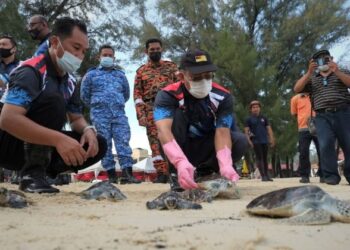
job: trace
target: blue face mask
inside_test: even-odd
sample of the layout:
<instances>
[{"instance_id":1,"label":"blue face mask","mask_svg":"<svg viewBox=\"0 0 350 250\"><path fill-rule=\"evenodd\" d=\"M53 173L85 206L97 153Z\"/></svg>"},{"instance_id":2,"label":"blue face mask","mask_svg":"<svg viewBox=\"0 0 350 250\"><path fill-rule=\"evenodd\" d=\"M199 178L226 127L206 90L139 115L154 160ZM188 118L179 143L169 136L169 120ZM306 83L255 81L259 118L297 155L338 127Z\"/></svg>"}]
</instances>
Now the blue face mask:
<instances>
[{"instance_id":1,"label":"blue face mask","mask_svg":"<svg viewBox=\"0 0 350 250\"><path fill-rule=\"evenodd\" d=\"M100 65L103 67L108 68L110 68L114 66L114 59L111 57L101 57L100 61Z\"/></svg>"}]
</instances>

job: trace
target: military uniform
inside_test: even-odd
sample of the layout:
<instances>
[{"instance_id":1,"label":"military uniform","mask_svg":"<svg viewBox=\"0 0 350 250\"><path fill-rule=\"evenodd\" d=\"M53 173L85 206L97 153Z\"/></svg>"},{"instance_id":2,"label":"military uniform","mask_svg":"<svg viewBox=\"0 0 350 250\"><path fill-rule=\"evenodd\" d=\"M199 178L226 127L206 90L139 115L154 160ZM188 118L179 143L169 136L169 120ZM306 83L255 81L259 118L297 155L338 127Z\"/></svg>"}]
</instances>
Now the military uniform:
<instances>
[{"instance_id":1,"label":"military uniform","mask_svg":"<svg viewBox=\"0 0 350 250\"><path fill-rule=\"evenodd\" d=\"M107 152L105 156L102 160L102 166L107 170L115 170L115 163L116 163L112 154L112 139L113 139L118 157L119 162L121 169L130 168L132 167L133 163L131 155L132 151L129 145L130 135L130 129L127 117L124 110L125 104L128 100L130 95L129 85L124 73L122 70L114 68L107 69L100 66L91 70L83 77L81 88L81 99L90 109L90 117L97 130L107 141Z\"/></svg>"},{"instance_id":2,"label":"military uniform","mask_svg":"<svg viewBox=\"0 0 350 250\"><path fill-rule=\"evenodd\" d=\"M153 163L157 171L158 175L168 173L168 168L166 163L162 157L160 151L160 145L158 139L156 127L154 123L153 112L153 107L156 96L159 90L167 86L168 85L177 81L176 73L178 69L176 63L161 60L158 64L150 61L144 65L141 66L137 71L135 79L134 92L134 98L138 120L146 118L148 122L146 126L149 143L152 151Z\"/></svg>"}]
</instances>

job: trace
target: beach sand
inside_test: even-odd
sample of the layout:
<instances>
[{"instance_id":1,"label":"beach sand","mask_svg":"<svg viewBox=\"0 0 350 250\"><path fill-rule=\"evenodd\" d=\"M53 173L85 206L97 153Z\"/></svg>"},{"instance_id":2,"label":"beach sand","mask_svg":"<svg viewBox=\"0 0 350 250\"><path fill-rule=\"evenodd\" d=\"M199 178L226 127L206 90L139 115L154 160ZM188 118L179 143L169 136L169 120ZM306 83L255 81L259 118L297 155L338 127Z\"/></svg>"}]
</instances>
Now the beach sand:
<instances>
[{"instance_id":1,"label":"beach sand","mask_svg":"<svg viewBox=\"0 0 350 250\"><path fill-rule=\"evenodd\" d=\"M241 190L242 198L238 200L215 200L211 203L202 203L204 209L198 210L184 210L164 211L146 210L145 202L151 200L169 189L168 185L145 182L139 185L117 185L128 198L119 202L84 200L75 195L92 184L81 182L59 187L61 193L54 195L27 194L33 204L25 209L0 208L0 249L53 249L57 250L70 249L175 249L284 249L314 249L341 250L350 249L350 224L334 222L328 225L310 226L300 226L283 224L277 219L254 217L245 213L245 207L253 198L264 193L281 188L301 185L297 178L277 179L273 182L262 182L258 180L241 180L238 185ZM312 184L318 185L330 194L341 199L350 200L350 186L343 180L340 185L334 186L319 183L317 178L311 178ZM4 187L17 190L17 186L1 183L0 187Z\"/></svg>"}]
</instances>

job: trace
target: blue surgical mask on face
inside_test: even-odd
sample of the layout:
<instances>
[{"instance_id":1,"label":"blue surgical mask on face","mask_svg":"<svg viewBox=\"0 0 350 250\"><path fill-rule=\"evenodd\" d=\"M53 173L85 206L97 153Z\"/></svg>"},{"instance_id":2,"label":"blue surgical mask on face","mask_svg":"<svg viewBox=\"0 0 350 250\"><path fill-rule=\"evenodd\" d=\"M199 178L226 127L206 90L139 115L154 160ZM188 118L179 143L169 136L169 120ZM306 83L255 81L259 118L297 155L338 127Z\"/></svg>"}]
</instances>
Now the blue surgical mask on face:
<instances>
[{"instance_id":1,"label":"blue surgical mask on face","mask_svg":"<svg viewBox=\"0 0 350 250\"><path fill-rule=\"evenodd\" d=\"M83 61L69 52L64 50L64 49L60 41L59 40L59 44L64 51L63 57L59 58L56 53L57 63L61 70L68 73L72 73L79 69L80 66L82 62Z\"/></svg>"},{"instance_id":2,"label":"blue surgical mask on face","mask_svg":"<svg viewBox=\"0 0 350 250\"><path fill-rule=\"evenodd\" d=\"M103 67L108 68L110 68L114 66L114 59L111 57L101 57L100 61L100 65Z\"/></svg>"}]
</instances>

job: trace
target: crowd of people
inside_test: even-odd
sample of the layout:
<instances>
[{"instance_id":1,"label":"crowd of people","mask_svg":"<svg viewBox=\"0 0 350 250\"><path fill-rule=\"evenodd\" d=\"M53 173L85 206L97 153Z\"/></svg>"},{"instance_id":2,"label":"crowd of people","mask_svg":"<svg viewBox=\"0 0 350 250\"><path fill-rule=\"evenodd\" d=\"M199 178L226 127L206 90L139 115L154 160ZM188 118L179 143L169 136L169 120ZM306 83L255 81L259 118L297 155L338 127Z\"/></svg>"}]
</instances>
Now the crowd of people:
<instances>
[{"instance_id":1,"label":"crowd of people","mask_svg":"<svg viewBox=\"0 0 350 250\"><path fill-rule=\"evenodd\" d=\"M73 74L79 68L89 46L86 25L79 20L67 17L57 19L51 30L45 17L36 14L28 20L27 30L31 37L39 42L33 57L21 62L16 57L17 45L15 39L8 35L0 36L0 130L0 167L18 172L20 191L35 193L54 193L60 191L48 182L48 177L53 178L67 171L76 172L100 161L111 183L136 184L141 183L132 174L132 152L129 145L130 128L124 105L130 97L129 83L122 68L115 63L115 49L109 44L101 45L98 55L99 64L88 69L79 86ZM236 124L233 108L233 96L221 85L212 80L217 69L208 52L200 49L189 49L181 58L179 67L173 62L162 59L163 46L161 39L151 38L145 42L145 53L149 60L136 71L133 96L139 125L145 127L152 152L152 161L157 173L156 183L169 183L172 190L197 188L197 178L216 172L235 183L240 177L235 168L235 162L239 161L250 147L254 150L256 166L260 173L262 181L273 181L268 170L268 149L275 146L275 139L269 119L261 113L261 104L257 99L251 102L248 109L250 113L244 124L244 133L240 132ZM338 171L335 144L337 140L345 155L344 176L350 184L350 163L348 159L350 147L350 131L347 126L350 118L350 73L339 69L327 49L313 54L307 73L298 80L293 89L299 93L291 99L291 114L297 116L299 141L301 183L309 183L310 168L309 149L311 141L315 143L320 161L319 175L321 182L334 185L341 181ZM113 141L122 173L120 178L116 175L115 160L112 153ZM307 122L315 115L317 135L310 133ZM91 125L86 121L82 112L83 105L89 108ZM71 131L62 130L66 122L70 123Z\"/></svg>"}]
</instances>

